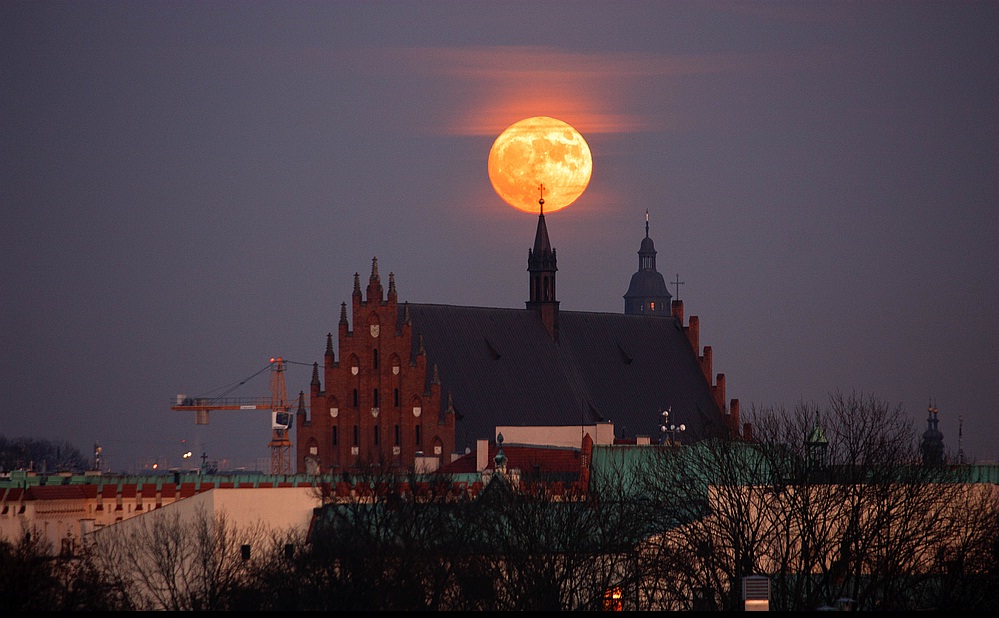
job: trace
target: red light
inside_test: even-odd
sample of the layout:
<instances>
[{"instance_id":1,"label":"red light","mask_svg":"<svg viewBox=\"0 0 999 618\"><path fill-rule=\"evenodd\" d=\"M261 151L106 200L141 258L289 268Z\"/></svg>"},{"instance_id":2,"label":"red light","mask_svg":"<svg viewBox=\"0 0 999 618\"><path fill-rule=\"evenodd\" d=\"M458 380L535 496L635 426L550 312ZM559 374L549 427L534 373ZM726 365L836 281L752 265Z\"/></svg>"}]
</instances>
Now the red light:
<instances>
[{"instance_id":1,"label":"red light","mask_svg":"<svg viewBox=\"0 0 999 618\"><path fill-rule=\"evenodd\" d=\"M271 357L270 360L271 363L273 363L277 360L273 357Z\"/></svg>"}]
</instances>

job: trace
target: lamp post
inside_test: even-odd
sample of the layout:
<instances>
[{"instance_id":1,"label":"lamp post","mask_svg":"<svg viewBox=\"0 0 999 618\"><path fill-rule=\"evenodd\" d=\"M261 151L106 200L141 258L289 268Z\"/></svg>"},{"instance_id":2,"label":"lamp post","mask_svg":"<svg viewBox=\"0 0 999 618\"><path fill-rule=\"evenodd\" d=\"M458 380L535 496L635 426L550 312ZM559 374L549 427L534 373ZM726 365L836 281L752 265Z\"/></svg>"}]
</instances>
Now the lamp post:
<instances>
[{"instance_id":1,"label":"lamp post","mask_svg":"<svg viewBox=\"0 0 999 618\"><path fill-rule=\"evenodd\" d=\"M667 439L666 436L669 435L668 441L669 445L674 446L680 444L677 434L680 434L686 430L685 424L678 425L671 423L670 419L671 413L671 406L660 412L662 422L660 426L660 430L663 435L663 443L665 444Z\"/></svg>"}]
</instances>

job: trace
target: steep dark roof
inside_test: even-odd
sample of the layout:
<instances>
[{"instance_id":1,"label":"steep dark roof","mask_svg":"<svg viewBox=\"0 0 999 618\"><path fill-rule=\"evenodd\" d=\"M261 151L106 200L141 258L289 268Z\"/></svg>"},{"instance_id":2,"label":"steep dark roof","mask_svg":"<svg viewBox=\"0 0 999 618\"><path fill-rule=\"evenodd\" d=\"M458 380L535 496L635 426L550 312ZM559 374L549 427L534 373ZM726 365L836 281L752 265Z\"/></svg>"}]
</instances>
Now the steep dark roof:
<instances>
[{"instance_id":1,"label":"steep dark roof","mask_svg":"<svg viewBox=\"0 0 999 618\"><path fill-rule=\"evenodd\" d=\"M618 437L641 435L658 436L659 410L671 407L676 421L688 427L684 440L695 440L724 431L724 422L682 327L672 318L602 313L561 311L559 342L552 341L537 312L525 309L485 308L430 304L408 304L414 336L414 354L421 334L429 367L438 366L444 407L450 394L457 415L456 450L474 447L476 439L492 439L496 425L533 426L540 425L563 426L613 421Z\"/></svg>"}]
</instances>

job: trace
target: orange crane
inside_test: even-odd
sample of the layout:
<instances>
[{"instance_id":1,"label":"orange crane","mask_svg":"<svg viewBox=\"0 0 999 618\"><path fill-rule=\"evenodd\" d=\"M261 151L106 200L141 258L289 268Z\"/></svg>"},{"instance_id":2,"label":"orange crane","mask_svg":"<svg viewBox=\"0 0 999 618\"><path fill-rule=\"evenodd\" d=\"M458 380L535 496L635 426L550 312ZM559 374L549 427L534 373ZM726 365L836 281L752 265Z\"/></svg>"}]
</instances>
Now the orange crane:
<instances>
[{"instance_id":1,"label":"orange crane","mask_svg":"<svg viewBox=\"0 0 999 618\"><path fill-rule=\"evenodd\" d=\"M269 444L271 452L271 475L292 474L291 447L290 431L294 420L294 414L289 411L296 403L301 410L305 408L304 392L293 402L288 402L284 375L286 361L279 357L270 359L270 397L207 397L189 398L185 395L177 395L175 404L171 406L171 410L186 411L194 411L196 425L209 425L210 411L219 410L267 410L272 412L272 435ZM264 370L237 384L241 385Z\"/></svg>"}]
</instances>

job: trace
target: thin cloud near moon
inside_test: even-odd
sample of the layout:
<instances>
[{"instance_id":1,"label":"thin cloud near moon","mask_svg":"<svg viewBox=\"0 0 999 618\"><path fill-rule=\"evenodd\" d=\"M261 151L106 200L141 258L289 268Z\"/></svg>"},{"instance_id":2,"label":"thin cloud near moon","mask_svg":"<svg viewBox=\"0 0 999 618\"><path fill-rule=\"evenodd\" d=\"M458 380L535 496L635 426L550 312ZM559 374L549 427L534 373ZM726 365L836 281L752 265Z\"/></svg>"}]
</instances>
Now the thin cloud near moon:
<instances>
[{"instance_id":1,"label":"thin cloud near moon","mask_svg":"<svg viewBox=\"0 0 999 618\"><path fill-rule=\"evenodd\" d=\"M655 115L630 110L641 106L630 101L632 97L641 96L648 81L745 69L760 63L760 59L745 55L725 54L666 56L644 53L577 53L542 47L479 47L467 49L431 48L383 48L360 51L359 66L373 68L373 64L429 79L447 79L458 106L449 110L447 117L431 120L428 129L437 134L476 136L495 136L511 123L523 118L546 115L563 119L585 134L661 131L676 127L681 123L670 110L660 108ZM662 94L661 102L668 108L671 98L668 92Z\"/></svg>"}]
</instances>

